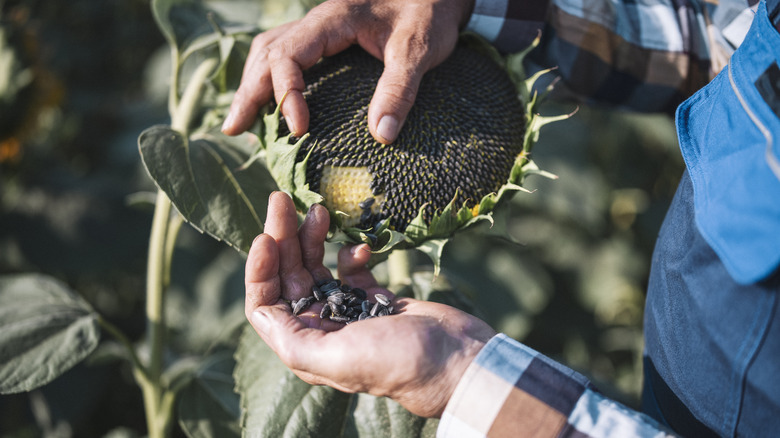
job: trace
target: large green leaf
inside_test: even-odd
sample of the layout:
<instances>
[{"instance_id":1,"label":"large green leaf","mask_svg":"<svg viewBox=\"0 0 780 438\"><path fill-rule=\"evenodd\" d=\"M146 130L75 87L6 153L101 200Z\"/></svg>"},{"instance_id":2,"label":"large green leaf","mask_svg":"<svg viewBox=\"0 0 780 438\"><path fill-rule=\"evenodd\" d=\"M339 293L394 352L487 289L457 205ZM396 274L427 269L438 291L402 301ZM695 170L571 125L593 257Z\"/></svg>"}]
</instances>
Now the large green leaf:
<instances>
[{"instance_id":1,"label":"large green leaf","mask_svg":"<svg viewBox=\"0 0 780 438\"><path fill-rule=\"evenodd\" d=\"M355 397L354 407L348 420L345 436L366 437L408 438L413 437L434 437L439 420L433 419L428 419L414 415L393 400L382 397L376 397L365 394L360 394Z\"/></svg>"},{"instance_id":2,"label":"large green leaf","mask_svg":"<svg viewBox=\"0 0 780 438\"><path fill-rule=\"evenodd\" d=\"M247 251L254 237L263 231L262 219L267 208L267 201L270 191L276 188L271 176L259 161L245 168L238 169L250 157L246 152L234 147L231 143L216 136L206 135L188 140L180 133L167 126L154 126L143 132L139 138L139 148L146 169L159 188L164 191L185 219L197 229L229 244L242 251Z\"/></svg>"},{"instance_id":3,"label":"large green leaf","mask_svg":"<svg viewBox=\"0 0 780 438\"><path fill-rule=\"evenodd\" d=\"M0 361L0 393L6 394L28 391L48 383L87 357L97 346L100 335L98 317L89 304L59 281L43 275L33 274L24 274L0 278Z\"/></svg>"},{"instance_id":4,"label":"large green leaf","mask_svg":"<svg viewBox=\"0 0 780 438\"><path fill-rule=\"evenodd\" d=\"M282 363L271 349L260 339L251 326L247 326L236 353L237 364L234 375L237 392L241 393L242 424L245 436L258 437L290 436L295 437L433 437L438 421L418 417L390 399L363 394L349 395L327 387L309 385L298 378Z\"/></svg>"},{"instance_id":5,"label":"large green leaf","mask_svg":"<svg viewBox=\"0 0 780 438\"><path fill-rule=\"evenodd\" d=\"M229 437L241 437L240 418L240 396L233 391L234 385L232 374L236 362L229 353L221 352L206 359L187 386L179 392L178 412L180 425L188 436L194 438Z\"/></svg>"},{"instance_id":6,"label":"large green leaf","mask_svg":"<svg viewBox=\"0 0 780 438\"><path fill-rule=\"evenodd\" d=\"M350 404L352 396L327 387L309 385L294 375L262 341L251 326L247 326L236 353L237 364L234 375L238 391L241 395L242 423L245 437L304 437L308 436L327 437L342 436L345 420Z\"/></svg>"}]
</instances>

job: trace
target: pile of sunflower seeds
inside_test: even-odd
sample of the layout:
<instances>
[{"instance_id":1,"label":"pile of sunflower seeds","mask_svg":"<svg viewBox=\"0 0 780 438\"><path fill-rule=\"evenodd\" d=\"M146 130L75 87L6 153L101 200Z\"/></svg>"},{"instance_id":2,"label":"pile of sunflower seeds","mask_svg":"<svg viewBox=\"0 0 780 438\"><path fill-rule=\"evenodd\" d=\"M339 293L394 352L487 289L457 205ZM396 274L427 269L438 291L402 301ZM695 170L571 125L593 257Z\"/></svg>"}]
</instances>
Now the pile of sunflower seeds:
<instances>
[{"instance_id":1,"label":"pile of sunflower seeds","mask_svg":"<svg viewBox=\"0 0 780 438\"><path fill-rule=\"evenodd\" d=\"M323 319L328 318L333 321L349 324L358 321L393 314L394 308L390 304L390 299L383 294L377 293L374 297L377 302L371 303L367 298L367 294L363 289L351 287L341 283L339 279L320 281L312 287L312 295L291 302L293 315L298 315L315 302L325 302L319 317Z\"/></svg>"}]
</instances>

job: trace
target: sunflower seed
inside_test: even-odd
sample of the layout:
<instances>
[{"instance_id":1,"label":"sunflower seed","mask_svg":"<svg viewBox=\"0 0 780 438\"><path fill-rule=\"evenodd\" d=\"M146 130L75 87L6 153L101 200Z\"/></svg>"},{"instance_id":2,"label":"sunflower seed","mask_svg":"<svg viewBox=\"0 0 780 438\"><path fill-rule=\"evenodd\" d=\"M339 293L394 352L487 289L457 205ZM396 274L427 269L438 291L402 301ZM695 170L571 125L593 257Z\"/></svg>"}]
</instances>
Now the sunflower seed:
<instances>
[{"instance_id":1,"label":"sunflower seed","mask_svg":"<svg viewBox=\"0 0 780 438\"><path fill-rule=\"evenodd\" d=\"M333 280L321 286L320 287L321 291L325 293L327 293L334 290L338 290L340 285L337 281L338 280Z\"/></svg>"},{"instance_id":2,"label":"sunflower seed","mask_svg":"<svg viewBox=\"0 0 780 438\"><path fill-rule=\"evenodd\" d=\"M378 293L375 296L376 301L384 306L388 306L390 304L390 300L384 294Z\"/></svg>"},{"instance_id":3,"label":"sunflower seed","mask_svg":"<svg viewBox=\"0 0 780 438\"><path fill-rule=\"evenodd\" d=\"M336 279L316 281L311 290L313 295L296 300L292 300L290 304L294 315L298 315L309 307L316 301L325 301L319 314L320 318L348 324L362 320L393 314L394 308L388 304L392 301L385 295L380 293L375 295L376 302L372 304L367 298L367 294L364 289L351 287Z\"/></svg>"},{"instance_id":4,"label":"sunflower seed","mask_svg":"<svg viewBox=\"0 0 780 438\"><path fill-rule=\"evenodd\" d=\"M346 310L346 306L342 305L339 305L332 302L328 302L328 304L331 309L331 313L334 315L339 316L343 316L343 315Z\"/></svg>"},{"instance_id":5,"label":"sunflower seed","mask_svg":"<svg viewBox=\"0 0 780 438\"><path fill-rule=\"evenodd\" d=\"M358 206L361 210L370 210L370 209L373 205L375 201L375 197L369 197L359 203Z\"/></svg>"},{"instance_id":6,"label":"sunflower seed","mask_svg":"<svg viewBox=\"0 0 780 438\"><path fill-rule=\"evenodd\" d=\"M293 314L296 315L300 314L302 311L309 307L314 300L314 298L312 297L304 297L297 301L293 306Z\"/></svg>"},{"instance_id":7,"label":"sunflower seed","mask_svg":"<svg viewBox=\"0 0 780 438\"><path fill-rule=\"evenodd\" d=\"M314 297L317 301L321 301L324 299L324 295L318 286L314 285L313 287L312 285L312 292Z\"/></svg>"},{"instance_id":8,"label":"sunflower seed","mask_svg":"<svg viewBox=\"0 0 780 438\"><path fill-rule=\"evenodd\" d=\"M330 303L333 303L337 305L342 305L344 302L344 297L343 293L336 293L338 294L333 294L327 297L327 301Z\"/></svg>"},{"instance_id":9,"label":"sunflower seed","mask_svg":"<svg viewBox=\"0 0 780 438\"><path fill-rule=\"evenodd\" d=\"M320 314L320 318L323 319L327 318L328 317L332 314L331 307L328 305L324 305L321 310Z\"/></svg>"}]
</instances>

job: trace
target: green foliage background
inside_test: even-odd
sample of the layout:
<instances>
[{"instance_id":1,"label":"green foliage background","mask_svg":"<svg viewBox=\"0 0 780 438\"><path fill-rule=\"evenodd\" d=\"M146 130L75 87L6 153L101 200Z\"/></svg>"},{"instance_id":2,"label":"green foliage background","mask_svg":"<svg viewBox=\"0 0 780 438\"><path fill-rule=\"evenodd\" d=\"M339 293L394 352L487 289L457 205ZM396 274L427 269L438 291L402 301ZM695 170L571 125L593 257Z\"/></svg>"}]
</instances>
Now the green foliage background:
<instances>
[{"instance_id":1,"label":"green foliage background","mask_svg":"<svg viewBox=\"0 0 780 438\"><path fill-rule=\"evenodd\" d=\"M145 0L24 1L0 1L3 39L0 49L0 74L16 79L0 93L0 259L0 274L38 272L56 277L135 341L143 336L145 262L155 187L141 165L135 139L146 127L167 122L167 50ZM429 299L455 303L486 319L496 328L589 375L603 391L635 406L641 383L641 321L645 286L655 237L682 170L672 123L667 115L644 115L583 106L573 118L544 128L533 157L540 167L560 176L558 180L529 179L534 194L519 194L496 215L496 224L459 235L445 248L441 279L423 292ZM191 356L201 378L186 388L182 400L192 401L223 384L233 365L231 354L243 323L243 257L233 249L185 226L177 242L167 307L173 355L184 360ZM111 337L104 335L92 356L43 388L27 393L0 396L0 437L133 436L145 431L141 395L127 367L120 365L121 349ZM212 1L226 17L256 14L266 28L304 10L297 2L267 1ZM208 429L187 406L179 405L180 419L191 430ZM574 104L551 103L542 109L552 115L570 111ZM239 406L209 398L230 419ZM425 257L419 257L421 285L430 276ZM205 365L194 360L208 351L213 359ZM334 246L330 246L327 262L334 264ZM446 293L451 286L464 294Z\"/></svg>"}]
</instances>

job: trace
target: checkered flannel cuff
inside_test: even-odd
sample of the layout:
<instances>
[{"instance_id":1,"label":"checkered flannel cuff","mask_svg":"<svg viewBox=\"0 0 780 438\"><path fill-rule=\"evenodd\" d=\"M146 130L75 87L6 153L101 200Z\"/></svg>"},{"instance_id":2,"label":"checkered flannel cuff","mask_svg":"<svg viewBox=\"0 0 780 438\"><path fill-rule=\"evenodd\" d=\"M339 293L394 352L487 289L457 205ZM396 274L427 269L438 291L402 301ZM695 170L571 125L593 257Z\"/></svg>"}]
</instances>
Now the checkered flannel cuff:
<instances>
[{"instance_id":1,"label":"checkered flannel cuff","mask_svg":"<svg viewBox=\"0 0 780 438\"><path fill-rule=\"evenodd\" d=\"M489 341L464 374L442 416L437 433L440 438L453 436L471 438L520 436L526 434L537 436L567 436L590 437L613 436L656 437L669 436L655 421L614 401L607 399L593 389L586 378L572 370L503 335L499 334Z\"/></svg>"}]
</instances>

